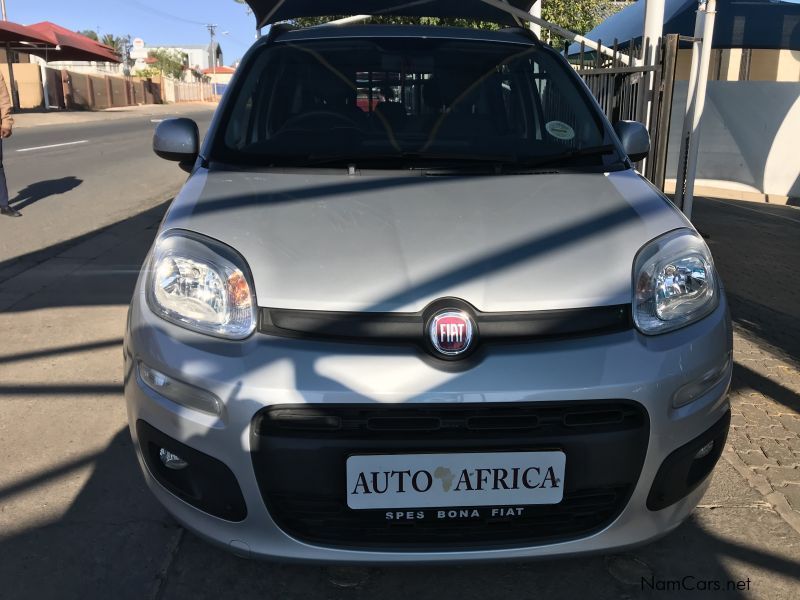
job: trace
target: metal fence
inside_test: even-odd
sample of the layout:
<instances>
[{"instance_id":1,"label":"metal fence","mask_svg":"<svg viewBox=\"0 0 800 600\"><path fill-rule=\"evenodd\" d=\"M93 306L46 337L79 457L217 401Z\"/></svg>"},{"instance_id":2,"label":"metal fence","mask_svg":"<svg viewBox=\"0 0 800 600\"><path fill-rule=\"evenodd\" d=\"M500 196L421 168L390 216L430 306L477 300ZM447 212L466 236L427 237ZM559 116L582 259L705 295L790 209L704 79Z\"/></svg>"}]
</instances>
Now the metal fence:
<instances>
[{"instance_id":1,"label":"metal fence","mask_svg":"<svg viewBox=\"0 0 800 600\"><path fill-rule=\"evenodd\" d=\"M623 51L615 39L613 44L614 56L608 57L594 52L588 53L582 43L579 53L570 57L573 66L583 79L612 123L622 120L635 120L647 125L651 139L651 153L642 166L644 175L663 191L664 185L674 82L679 36L667 35L656 44L656 56L653 66L638 66L634 58L640 54L638 47L630 46L625 51L630 66L622 62ZM651 62L649 53L642 62L647 65Z\"/></svg>"}]
</instances>

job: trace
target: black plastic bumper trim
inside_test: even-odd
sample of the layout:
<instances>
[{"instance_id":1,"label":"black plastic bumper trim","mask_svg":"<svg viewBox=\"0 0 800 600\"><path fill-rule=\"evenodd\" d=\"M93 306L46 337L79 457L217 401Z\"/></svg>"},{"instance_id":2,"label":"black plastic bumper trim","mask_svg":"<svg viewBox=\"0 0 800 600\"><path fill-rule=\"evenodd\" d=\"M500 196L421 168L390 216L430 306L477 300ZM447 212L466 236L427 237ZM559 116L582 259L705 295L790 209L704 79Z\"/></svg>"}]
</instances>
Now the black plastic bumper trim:
<instances>
[{"instance_id":1,"label":"black plastic bumper trim","mask_svg":"<svg viewBox=\"0 0 800 600\"><path fill-rule=\"evenodd\" d=\"M686 496L699 486L711 472L722 454L729 429L731 415L729 411L704 433L671 453L663 462L656 475L647 499L647 508L652 511L660 510L673 504ZM710 452L701 458L695 458L696 454L710 442L714 442Z\"/></svg>"},{"instance_id":2,"label":"black plastic bumper trim","mask_svg":"<svg viewBox=\"0 0 800 600\"><path fill-rule=\"evenodd\" d=\"M247 515L246 505L239 485L232 471L222 462L188 446L174 439L142 420L137 420L136 425L138 441L148 469L155 479L170 492L191 505L211 515L230 521L237 522L244 520ZM179 470L168 469L160 460L159 452L162 447L188 462L188 466Z\"/></svg>"}]
</instances>

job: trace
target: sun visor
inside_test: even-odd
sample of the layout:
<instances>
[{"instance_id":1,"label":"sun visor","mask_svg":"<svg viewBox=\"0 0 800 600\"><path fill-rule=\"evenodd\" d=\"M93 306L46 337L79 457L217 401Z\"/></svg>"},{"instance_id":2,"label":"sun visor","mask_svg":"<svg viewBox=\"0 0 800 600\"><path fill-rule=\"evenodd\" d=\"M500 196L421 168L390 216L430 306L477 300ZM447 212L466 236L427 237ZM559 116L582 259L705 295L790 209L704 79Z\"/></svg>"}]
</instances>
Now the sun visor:
<instances>
[{"instance_id":1,"label":"sun visor","mask_svg":"<svg viewBox=\"0 0 800 600\"><path fill-rule=\"evenodd\" d=\"M293 0L246 0L255 15L259 27L278 22L302 17L347 16L366 14L377 16L429 17L469 19L494 22L506 25L516 25L514 18L506 12L478 0ZM514 7L528 12L533 4L533 0L507 0Z\"/></svg>"}]
</instances>

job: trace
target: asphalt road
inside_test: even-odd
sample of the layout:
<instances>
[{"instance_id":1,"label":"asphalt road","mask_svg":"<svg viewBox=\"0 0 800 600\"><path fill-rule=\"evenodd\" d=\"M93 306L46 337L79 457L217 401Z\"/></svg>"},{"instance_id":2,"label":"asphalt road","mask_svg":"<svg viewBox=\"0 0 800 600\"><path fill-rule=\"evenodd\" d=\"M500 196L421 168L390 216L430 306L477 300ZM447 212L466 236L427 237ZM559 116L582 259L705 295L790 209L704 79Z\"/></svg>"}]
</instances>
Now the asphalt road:
<instances>
[{"instance_id":1,"label":"asphalt road","mask_svg":"<svg viewBox=\"0 0 800 600\"><path fill-rule=\"evenodd\" d=\"M151 152L152 133L157 121L170 116L187 116L196 120L203 135L214 111L206 105L163 107L154 114L131 115L123 113L104 113L101 121L34 127L16 127L12 137L3 143L4 162L12 205L23 213L23 219L0 219L0 264L8 267L12 260L30 258L32 253L81 236L146 210L172 197L186 178L186 174L173 163L159 159Z\"/></svg>"}]
</instances>

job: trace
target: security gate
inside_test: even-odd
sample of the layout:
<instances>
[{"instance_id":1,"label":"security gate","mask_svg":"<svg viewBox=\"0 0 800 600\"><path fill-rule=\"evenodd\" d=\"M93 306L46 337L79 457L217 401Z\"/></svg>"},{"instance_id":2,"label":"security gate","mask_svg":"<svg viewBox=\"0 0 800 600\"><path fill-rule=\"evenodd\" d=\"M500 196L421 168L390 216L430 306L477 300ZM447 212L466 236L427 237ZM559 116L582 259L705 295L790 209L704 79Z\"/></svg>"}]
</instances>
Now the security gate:
<instances>
[{"instance_id":1,"label":"security gate","mask_svg":"<svg viewBox=\"0 0 800 600\"><path fill-rule=\"evenodd\" d=\"M596 53L588 54L582 44L578 55L570 57L574 67L584 80L610 121L614 123L620 120L634 120L647 124L651 139L651 153L644 163L644 175L660 189L664 188L670 121L679 36L670 34L664 37L656 47L657 54L654 66L627 66L621 59L623 55L615 39L613 47L614 55L610 57ZM637 48L633 45L625 56L631 65L635 64L633 57L638 55ZM650 98L653 103L648 107Z\"/></svg>"}]
</instances>

